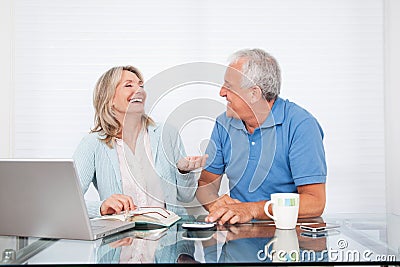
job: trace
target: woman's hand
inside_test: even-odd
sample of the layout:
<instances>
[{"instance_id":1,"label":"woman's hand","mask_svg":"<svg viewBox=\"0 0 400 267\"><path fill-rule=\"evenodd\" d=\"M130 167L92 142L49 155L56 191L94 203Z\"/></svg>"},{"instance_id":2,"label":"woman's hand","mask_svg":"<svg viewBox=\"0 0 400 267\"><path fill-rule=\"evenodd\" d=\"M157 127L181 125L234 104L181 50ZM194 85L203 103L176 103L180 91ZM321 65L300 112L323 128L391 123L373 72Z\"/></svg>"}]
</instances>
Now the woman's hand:
<instances>
[{"instance_id":1,"label":"woman's hand","mask_svg":"<svg viewBox=\"0 0 400 267\"><path fill-rule=\"evenodd\" d=\"M187 173L194 170L205 166L206 161L208 157L208 154L203 155L205 156L188 156L179 160L177 164L177 169L178 167L179 172L183 173Z\"/></svg>"},{"instance_id":2,"label":"woman's hand","mask_svg":"<svg viewBox=\"0 0 400 267\"><path fill-rule=\"evenodd\" d=\"M132 198L129 196L121 194L113 194L103 202L100 208L100 211L101 215L113 214L117 213L117 214L122 212L123 211L127 211L136 209L136 205L134 205Z\"/></svg>"}]
</instances>

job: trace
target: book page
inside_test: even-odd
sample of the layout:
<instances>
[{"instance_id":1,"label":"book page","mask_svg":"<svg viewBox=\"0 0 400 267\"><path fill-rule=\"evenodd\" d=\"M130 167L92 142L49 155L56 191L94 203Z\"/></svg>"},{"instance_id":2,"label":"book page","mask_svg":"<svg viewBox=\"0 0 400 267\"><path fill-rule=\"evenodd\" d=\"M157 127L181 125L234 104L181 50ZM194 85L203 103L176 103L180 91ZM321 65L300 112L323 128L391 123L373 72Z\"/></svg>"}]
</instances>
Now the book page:
<instances>
[{"instance_id":1,"label":"book page","mask_svg":"<svg viewBox=\"0 0 400 267\"><path fill-rule=\"evenodd\" d=\"M104 219L109 220L132 221L141 224L154 224L162 226L170 226L181 218L173 212L159 207L141 207L135 210L127 212L123 212L119 214L105 215L91 219L94 220L102 220Z\"/></svg>"},{"instance_id":2,"label":"book page","mask_svg":"<svg viewBox=\"0 0 400 267\"><path fill-rule=\"evenodd\" d=\"M155 224L163 226L169 226L171 225L180 219L180 217L173 212L171 211L166 210L162 208L154 207L142 207L130 212L130 214L134 216L129 219L129 220L138 223L148 223Z\"/></svg>"}]
</instances>

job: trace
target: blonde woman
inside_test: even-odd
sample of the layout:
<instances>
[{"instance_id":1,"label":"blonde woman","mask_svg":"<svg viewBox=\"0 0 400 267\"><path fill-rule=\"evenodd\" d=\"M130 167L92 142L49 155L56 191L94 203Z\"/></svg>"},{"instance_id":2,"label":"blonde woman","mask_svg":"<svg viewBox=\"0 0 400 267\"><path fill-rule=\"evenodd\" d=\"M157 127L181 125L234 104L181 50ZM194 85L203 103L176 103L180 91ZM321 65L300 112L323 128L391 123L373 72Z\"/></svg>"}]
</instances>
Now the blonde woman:
<instances>
[{"instance_id":1,"label":"blonde woman","mask_svg":"<svg viewBox=\"0 0 400 267\"><path fill-rule=\"evenodd\" d=\"M92 181L99 194L101 201L86 201L89 217L94 217L107 214L112 214L134 209L139 206L155 206L164 207L178 213L186 213L177 201L188 202L194 198L197 184L191 171L204 166L207 156L185 157L185 152L178 133L170 127L157 124L145 114L144 107L146 99L146 93L143 86L144 81L141 72L133 66L113 67L103 74L97 82L94 92L95 126L91 132L83 138L73 156L83 191L85 194Z\"/></svg>"}]
</instances>

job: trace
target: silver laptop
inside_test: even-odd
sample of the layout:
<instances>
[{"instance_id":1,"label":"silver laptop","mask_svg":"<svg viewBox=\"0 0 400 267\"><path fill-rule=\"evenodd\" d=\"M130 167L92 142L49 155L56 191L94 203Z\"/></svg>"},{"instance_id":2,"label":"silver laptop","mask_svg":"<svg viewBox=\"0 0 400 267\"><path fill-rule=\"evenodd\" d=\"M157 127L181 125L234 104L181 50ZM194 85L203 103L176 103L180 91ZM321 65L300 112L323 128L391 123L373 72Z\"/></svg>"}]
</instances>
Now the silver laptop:
<instances>
[{"instance_id":1,"label":"silver laptop","mask_svg":"<svg viewBox=\"0 0 400 267\"><path fill-rule=\"evenodd\" d=\"M85 203L73 160L23 159L0 159L0 235L25 236L30 236L48 238L93 240L131 228L135 226L134 222L125 222L110 220L101 220L93 221L89 220Z\"/></svg>"}]
</instances>

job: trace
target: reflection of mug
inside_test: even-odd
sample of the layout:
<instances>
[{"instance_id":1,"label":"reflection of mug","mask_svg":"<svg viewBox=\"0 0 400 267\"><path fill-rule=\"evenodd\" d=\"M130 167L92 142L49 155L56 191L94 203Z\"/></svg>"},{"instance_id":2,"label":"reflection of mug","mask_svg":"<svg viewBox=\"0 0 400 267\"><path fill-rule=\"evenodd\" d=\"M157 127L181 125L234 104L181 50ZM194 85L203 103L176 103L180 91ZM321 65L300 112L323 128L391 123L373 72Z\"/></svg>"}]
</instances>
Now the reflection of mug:
<instances>
[{"instance_id":1,"label":"reflection of mug","mask_svg":"<svg viewBox=\"0 0 400 267\"><path fill-rule=\"evenodd\" d=\"M265 207L264 205L264 210L267 216L273 219L277 228L282 229L294 229L296 226L298 216L299 204L299 194L295 193L276 193L271 195L271 200L266 202ZM273 216L268 212L269 205L272 205Z\"/></svg>"},{"instance_id":2,"label":"reflection of mug","mask_svg":"<svg viewBox=\"0 0 400 267\"><path fill-rule=\"evenodd\" d=\"M268 242L265 246L265 253L268 257L270 259L274 262L295 262L300 260L299 252L299 246L296 229L290 230L286 230L276 229L274 238ZM273 244L272 249L270 248Z\"/></svg>"}]
</instances>

